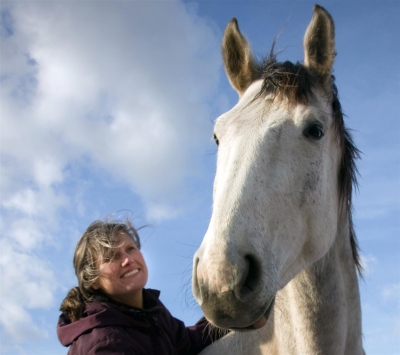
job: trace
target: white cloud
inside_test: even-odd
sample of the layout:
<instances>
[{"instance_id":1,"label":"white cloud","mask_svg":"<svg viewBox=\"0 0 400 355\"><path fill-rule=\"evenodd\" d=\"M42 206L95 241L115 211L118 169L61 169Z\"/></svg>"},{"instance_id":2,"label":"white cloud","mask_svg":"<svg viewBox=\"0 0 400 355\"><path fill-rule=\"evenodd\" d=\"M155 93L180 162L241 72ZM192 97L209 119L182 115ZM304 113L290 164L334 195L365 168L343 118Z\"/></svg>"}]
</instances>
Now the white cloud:
<instances>
[{"instance_id":1,"label":"white cloud","mask_svg":"<svg viewBox=\"0 0 400 355\"><path fill-rule=\"evenodd\" d=\"M163 206L158 203L157 203L153 205L149 200L147 203L149 214L152 215L155 220L163 220L176 218L182 211L178 209L173 210L168 206Z\"/></svg>"},{"instance_id":2,"label":"white cloud","mask_svg":"<svg viewBox=\"0 0 400 355\"><path fill-rule=\"evenodd\" d=\"M16 342L23 340L48 336L37 326L27 310L37 308L50 308L54 301L54 292L57 287L57 282L55 279L51 266L45 261L34 255L23 252L18 252L12 245L2 242L2 256L0 260L1 285L0 290L1 299L0 308L1 315L0 322L5 333Z\"/></svg>"},{"instance_id":3,"label":"white cloud","mask_svg":"<svg viewBox=\"0 0 400 355\"><path fill-rule=\"evenodd\" d=\"M364 255L366 254L360 253L360 258L361 266L363 271L363 275L370 276L370 275L374 269L374 267L378 264L378 260L374 255L370 254Z\"/></svg>"},{"instance_id":4,"label":"white cloud","mask_svg":"<svg viewBox=\"0 0 400 355\"><path fill-rule=\"evenodd\" d=\"M70 203L69 197L63 192L51 187L46 187L40 186L35 188L26 188L6 195L1 204L3 210L3 214L1 219L2 229L2 239L18 243L18 248L27 251L41 246L43 242L52 243L50 234L58 230L58 220L61 210L67 208Z\"/></svg>"},{"instance_id":5,"label":"white cloud","mask_svg":"<svg viewBox=\"0 0 400 355\"><path fill-rule=\"evenodd\" d=\"M385 302L392 301L392 300L397 301L398 305L400 305L400 283L395 284L387 285L383 288L381 294Z\"/></svg>"},{"instance_id":6,"label":"white cloud","mask_svg":"<svg viewBox=\"0 0 400 355\"><path fill-rule=\"evenodd\" d=\"M213 25L197 15L195 7L178 1L158 2L96 2L80 1L68 2L2 2L3 20L0 33L1 59L0 93L2 98L0 107L1 123L1 241L3 248L1 262L1 322L6 334L16 342L43 336L43 330L33 320L28 310L54 306L54 294L61 281L56 279L54 267L41 256L45 248L56 248L55 236L60 231L61 213L70 208L72 213L81 214L92 207L83 203L84 183L71 193L71 186L83 178L75 172L84 169L92 171L92 176L113 176L115 180L129 186L144 202L149 220L174 218L180 213L179 202L185 199L187 178L198 171L203 145L211 131L209 102L219 105L223 98L214 98L219 78L219 35Z\"/></svg>"},{"instance_id":7,"label":"white cloud","mask_svg":"<svg viewBox=\"0 0 400 355\"><path fill-rule=\"evenodd\" d=\"M1 323L5 331L4 334L11 338L15 343L25 340L37 339L42 337L45 335L41 331L35 324L33 320L28 311L27 311L21 306L14 303L8 303L6 307L1 306L0 308L2 313Z\"/></svg>"}]
</instances>

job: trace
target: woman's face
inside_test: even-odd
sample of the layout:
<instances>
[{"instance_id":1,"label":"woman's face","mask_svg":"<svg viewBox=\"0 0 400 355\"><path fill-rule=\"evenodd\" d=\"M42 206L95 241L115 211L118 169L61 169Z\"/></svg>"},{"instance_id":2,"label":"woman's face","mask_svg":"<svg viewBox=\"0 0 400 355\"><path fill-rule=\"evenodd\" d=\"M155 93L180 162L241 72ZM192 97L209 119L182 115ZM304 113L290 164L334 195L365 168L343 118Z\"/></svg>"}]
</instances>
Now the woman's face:
<instances>
[{"instance_id":1,"label":"woman's face","mask_svg":"<svg viewBox=\"0 0 400 355\"><path fill-rule=\"evenodd\" d=\"M109 298L125 304L138 307L143 307L142 291L147 282L148 276L148 272L146 264L142 254L131 237L128 234L121 232L118 240L118 244L122 244L115 250L115 255L112 261L105 261L99 265L100 276L93 288L102 290Z\"/></svg>"}]
</instances>

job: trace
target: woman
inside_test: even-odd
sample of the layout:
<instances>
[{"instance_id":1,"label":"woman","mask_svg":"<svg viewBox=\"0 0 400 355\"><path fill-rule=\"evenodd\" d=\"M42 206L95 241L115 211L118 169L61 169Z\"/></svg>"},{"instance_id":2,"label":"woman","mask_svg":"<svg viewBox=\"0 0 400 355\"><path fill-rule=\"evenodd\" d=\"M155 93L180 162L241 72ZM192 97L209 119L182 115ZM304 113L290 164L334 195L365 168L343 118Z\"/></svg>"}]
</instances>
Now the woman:
<instances>
[{"instance_id":1,"label":"woman","mask_svg":"<svg viewBox=\"0 0 400 355\"><path fill-rule=\"evenodd\" d=\"M144 288L148 278L148 270L140 248L140 240L137 232L129 221L125 223L108 223L97 221L89 226L77 244L73 262L79 285L71 290L63 302L60 309L64 313L60 315L57 330L59 340L65 346L70 346L68 355L114 354L125 355L139 355L196 354L221 335L216 332L210 334L210 324L203 319L192 327L185 327L184 323L172 316L159 299L159 291Z\"/></svg>"}]
</instances>

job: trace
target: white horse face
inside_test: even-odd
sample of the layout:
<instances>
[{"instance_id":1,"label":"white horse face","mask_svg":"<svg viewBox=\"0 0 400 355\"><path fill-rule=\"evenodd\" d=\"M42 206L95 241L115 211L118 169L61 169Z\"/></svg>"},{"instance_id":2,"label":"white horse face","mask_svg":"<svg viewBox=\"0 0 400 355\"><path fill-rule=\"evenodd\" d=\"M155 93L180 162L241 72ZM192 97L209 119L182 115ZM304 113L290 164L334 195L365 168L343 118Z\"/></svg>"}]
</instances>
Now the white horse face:
<instances>
[{"instance_id":1,"label":"white horse face","mask_svg":"<svg viewBox=\"0 0 400 355\"><path fill-rule=\"evenodd\" d=\"M338 208L338 196L336 184L340 153L332 128L332 113L329 102L320 100L309 106L293 105L267 97L251 101L260 90L262 81L256 81L248 89L234 108L217 119L214 132L219 144L217 170L215 179L213 213L209 227L201 246L196 255L197 282L206 287L209 294L219 295L219 300L228 301L223 296L235 295L242 304L228 319L220 320L218 315L209 318L219 326L231 327L243 327L250 326L267 311L277 291L288 283L296 274L319 259L328 251L335 237ZM202 285L196 295L203 302Z\"/></svg>"},{"instance_id":2,"label":"white horse face","mask_svg":"<svg viewBox=\"0 0 400 355\"><path fill-rule=\"evenodd\" d=\"M225 65L232 84L239 92L240 100L234 108L217 119L214 131L219 146L213 198L213 212L208 230L194 260L193 288L194 294L208 319L218 326L226 328L242 328L250 327L271 310L276 293L302 270L310 266L327 253L335 238L339 211L338 176L341 153L334 127L331 97L321 84L314 92L313 98L307 105L269 94L255 98L260 91L264 80L250 80L234 77L225 58ZM251 77L255 71L251 68L247 71ZM248 55L248 65L253 65L252 59ZM314 59L306 57L305 62ZM324 82L322 75L320 82Z\"/></svg>"}]
</instances>

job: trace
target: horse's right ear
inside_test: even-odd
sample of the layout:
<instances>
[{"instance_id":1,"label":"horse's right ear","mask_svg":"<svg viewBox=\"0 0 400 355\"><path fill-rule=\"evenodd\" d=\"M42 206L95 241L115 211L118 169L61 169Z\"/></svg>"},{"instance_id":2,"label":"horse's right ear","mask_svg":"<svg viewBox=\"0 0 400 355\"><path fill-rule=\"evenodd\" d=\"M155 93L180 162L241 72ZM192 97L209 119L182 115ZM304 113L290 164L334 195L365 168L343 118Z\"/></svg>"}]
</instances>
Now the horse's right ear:
<instances>
[{"instance_id":1,"label":"horse's right ear","mask_svg":"<svg viewBox=\"0 0 400 355\"><path fill-rule=\"evenodd\" d=\"M229 80L232 86L238 93L240 97L255 79L257 79L258 70L258 66L252 55L250 47L246 39L240 32L236 18L233 18L226 27L222 42L222 52L225 69Z\"/></svg>"}]
</instances>

